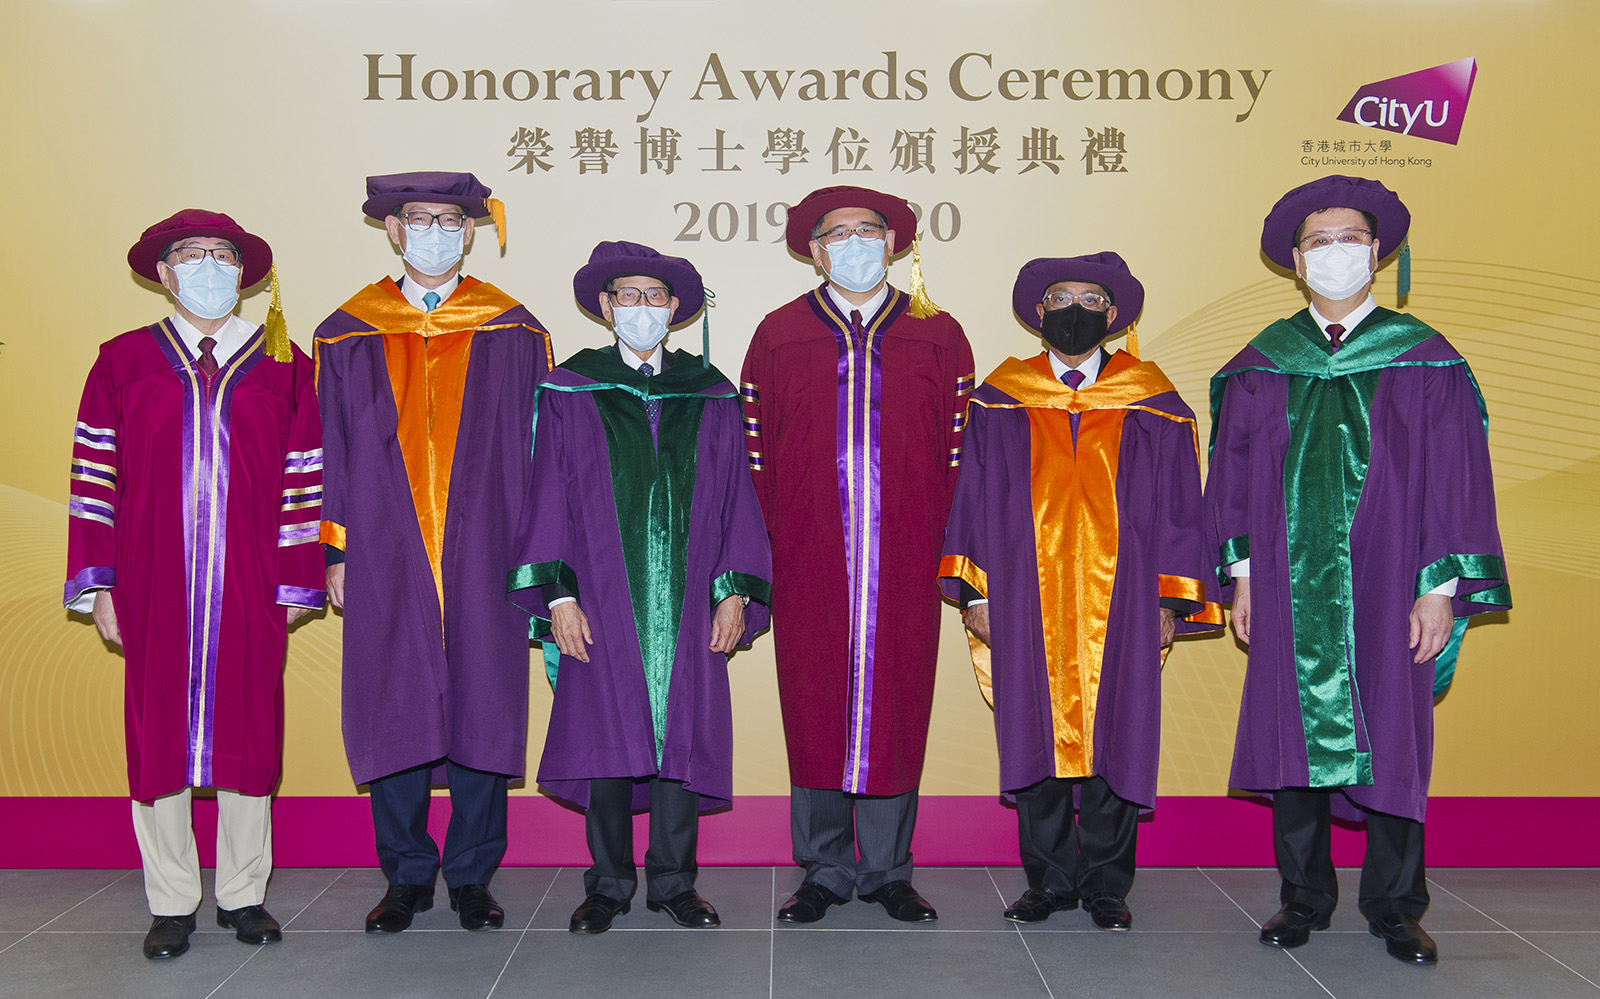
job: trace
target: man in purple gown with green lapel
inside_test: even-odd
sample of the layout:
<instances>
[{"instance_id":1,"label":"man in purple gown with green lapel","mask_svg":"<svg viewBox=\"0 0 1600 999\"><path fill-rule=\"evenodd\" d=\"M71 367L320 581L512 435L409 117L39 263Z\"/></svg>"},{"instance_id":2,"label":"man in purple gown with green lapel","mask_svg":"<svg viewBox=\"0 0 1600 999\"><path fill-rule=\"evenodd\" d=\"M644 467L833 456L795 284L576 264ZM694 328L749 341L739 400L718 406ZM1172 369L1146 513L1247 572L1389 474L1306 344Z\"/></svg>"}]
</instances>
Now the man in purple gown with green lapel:
<instances>
[{"instance_id":1,"label":"man in purple gown with green lapel","mask_svg":"<svg viewBox=\"0 0 1600 999\"><path fill-rule=\"evenodd\" d=\"M1261 928L1262 943L1295 948L1328 924L1338 893L1329 850L1331 813L1367 821L1367 845L1359 908L1392 956L1408 963L1435 964L1437 947L1419 924L1429 904L1423 856L1423 822L1432 761L1434 698L1448 687L1469 616L1510 607L1495 511L1484 402L1469 367L1444 337L1413 317L1377 306L1370 289L1382 252L1404 246L1411 215L1395 194L1374 180L1332 175L1291 190L1275 205L1263 224L1262 249L1268 258L1306 281L1311 307L1264 329L1212 379L1212 454L1206 493L1208 523L1236 634L1250 649L1230 785L1272 794L1282 908Z\"/></svg>"}]
</instances>

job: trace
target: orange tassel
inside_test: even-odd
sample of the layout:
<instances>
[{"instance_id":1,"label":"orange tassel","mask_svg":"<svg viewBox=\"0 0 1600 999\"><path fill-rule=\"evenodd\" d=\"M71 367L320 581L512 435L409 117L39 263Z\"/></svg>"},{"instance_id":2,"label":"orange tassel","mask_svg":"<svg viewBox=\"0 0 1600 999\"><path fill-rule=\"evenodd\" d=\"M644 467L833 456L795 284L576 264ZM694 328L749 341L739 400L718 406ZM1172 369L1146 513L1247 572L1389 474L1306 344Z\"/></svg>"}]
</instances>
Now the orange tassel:
<instances>
[{"instance_id":1,"label":"orange tassel","mask_svg":"<svg viewBox=\"0 0 1600 999\"><path fill-rule=\"evenodd\" d=\"M292 360L292 349L281 304L280 287L275 265L269 270L271 300L265 323L265 331L263 349L268 356L277 361L287 363Z\"/></svg>"},{"instance_id":2,"label":"orange tassel","mask_svg":"<svg viewBox=\"0 0 1600 999\"><path fill-rule=\"evenodd\" d=\"M504 250L506 239L506 229L505 206L501 200L493 198L487 198L485 203L497 231L499 249Z\"/></svg>"},{"instance_id":3,"label":"orange tassel","mask_svg":"<svg viewBox=\"0 0 1600 999\"><path fill-rule=\"evenodd\" d=\"M909 287L911 302L908 311L914 318L927 318L940 314L941 310L931 299L926 290L920 264L920 239L914 236L913 241L913 259Z\"/></svg>"}]
</instances>

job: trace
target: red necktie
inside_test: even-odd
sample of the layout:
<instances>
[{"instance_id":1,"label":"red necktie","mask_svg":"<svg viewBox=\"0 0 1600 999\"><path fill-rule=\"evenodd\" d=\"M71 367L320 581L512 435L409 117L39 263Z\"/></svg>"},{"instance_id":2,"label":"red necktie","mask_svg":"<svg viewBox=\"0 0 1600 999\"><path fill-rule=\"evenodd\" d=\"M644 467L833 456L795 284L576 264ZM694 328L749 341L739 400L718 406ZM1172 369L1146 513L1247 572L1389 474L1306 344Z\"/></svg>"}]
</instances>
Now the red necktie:
<instances>
[{"instance_id":1,"label":"red necktie","mask_svg":"<svg viewBox=\"0 0 1600 999\"><path fill-rule=\"evenodd\" d=\"M852 310L850 314L851 325L849 330L853 334L859 334L864 332L862 325L862 316L860 310Z\"/></svg>"},{"instance_id":2,"label":"red necktie","mask_svg":"<svg viewBox=\"0 0 1600 999\"><path fill-rule=\"evenodd\" d=\"M1338 351L1342 345L1342 336L1346 331L1345 327L1337 323L1332 323L1326 328L1326 332L1330 339L1331 345L1334 352Z\"/></svg>"},{"instance_id":3,"label":"red necktie","mask_svg":"<svg viewBox=\"0 0 1600 999\"><path fill-rule=\"evenodd\" d=\"M220 368L213 352L217 342L214 338L207 336L200 339L199 344L202 353L197 362L197 367L208 383L213 380Z\"/></svg>"}]
</instances>

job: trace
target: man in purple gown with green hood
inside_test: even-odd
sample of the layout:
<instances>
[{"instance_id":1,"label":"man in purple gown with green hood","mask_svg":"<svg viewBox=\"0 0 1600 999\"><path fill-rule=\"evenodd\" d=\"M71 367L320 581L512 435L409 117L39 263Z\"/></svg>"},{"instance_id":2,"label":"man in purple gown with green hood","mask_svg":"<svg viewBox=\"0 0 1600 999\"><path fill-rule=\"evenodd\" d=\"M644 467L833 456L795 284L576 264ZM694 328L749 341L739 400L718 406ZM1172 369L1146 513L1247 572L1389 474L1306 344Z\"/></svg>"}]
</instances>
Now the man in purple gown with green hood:
<instances>
[{"instance_id":1,"label":"man in purple gown with green hood","mask_svg":"<svg viewBox=\"0 0 1600 999\"><path fill-rule=\"evenodd\" d=\"M649 807L651 841L646 855L647 907L689 927L716 927L719 914L695 890L698 812L731 803L732 725L727 656L767 625L772 559L759 503L747 472L738 392L708 360L662 344L670 328L700 314L707 294L692 263L630 242L601 242L574 278L575 298L584 311L614 329L617 345L577 352L538 387L529 520L537 526L506 583L512 601L534 616L534 637L548 636L562 655L549 671L555 694L537 781L548 791L587 810L586 829L594 864L584 875L585 898L569 920L574 933L601 933L629 908L637 883L630 811Z\"/></svg>"},{"instance_id":2,"label":"man in purple gown with green hood","mask_svg":"<svg viewBox=\"0 0 1600 999\"><path fill-rule=\"evenodd\" d=\"M1392 957L1411 964L1436 964L1438 948L1419 923L1429 904L1423 853L1423 822L1432 761L1434 699L1448 687L1469 616L1510 607L1495 511L1484 401L1465 359L1437 332L1411 316L1376 306L1370 287L1383 251L1402 247L1401 293L1407 284L1405 243L1411 215L1395 194L1374 180L1332 175L1296 188L1279 200L1265 220L1261 248L1271 261L1295 272L1310 289L1310 307L1263 330L1212 379L1212 458L1206 490L1207 519L1236 634L1250 649L1230 785L1271 794L1282 907L1261 929L1263 944L1294 948L1328 925L1338 894L1330 852L1330 815L1366 819L1367 849L1361 877L1359 908Z\"/></svg>"},{"instance_id":3,"label":"man in purple gown with green hood","mask_svg":"<svg viewBox=\"0 0 1600 999\"><path fill-rule=\"evenodd\" d=\"M354 781L369 784L378 858L389 888L366 920L367 931L400 932L433 904L434 880L441 869L463 928L500 927L505 915L486 886L507 845L507 779L522 776L526 752L528 653L526 619L503 599L502 581L519 548L524 499L532 485L527 456L531 444L532 388L550 368L550 340L533 314L503 291L460 272L477 218L492 217L504 245L504 207L469 173L424 172L369 177L363 212L383 223L404 264L405 276L367 285L316 329L318 392L325 427L325 489L321 539L328 548L328 595L344 612L342 712L345 744ZM452 814L442 851L426 830L431 784L444 781L450 785Z\"/></svg>"}]
</instances>

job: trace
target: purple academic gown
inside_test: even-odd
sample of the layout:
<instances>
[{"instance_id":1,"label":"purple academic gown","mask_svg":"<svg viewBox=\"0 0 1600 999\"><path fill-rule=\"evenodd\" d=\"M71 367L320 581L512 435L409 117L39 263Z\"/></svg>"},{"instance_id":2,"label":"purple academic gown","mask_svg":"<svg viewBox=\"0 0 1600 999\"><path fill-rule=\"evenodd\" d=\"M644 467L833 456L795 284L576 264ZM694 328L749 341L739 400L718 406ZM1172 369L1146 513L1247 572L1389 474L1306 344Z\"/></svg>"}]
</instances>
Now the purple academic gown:
<instances>
[{"instance_id":1,"label":"purple academic gown","mask_svg":"<svg viewBox=\"0 0 1600 999\"><path fill-rule=\"evenodd\" d=\"M325 427L324 541L332 524L340 528L346 559L342 706L346 747L353 779L360 784L445 758L472 769L518 777L525 770L529 649L526 616L505 601L504 580L519 547L524 500L533 486L529 460L534 387L549 369L549 340L535 316L493 287L467 278L436 315L477 313L465 375L442 537L442 612L396 427L399 417L385 352L388 339L419 336L429 317L407 304L391 280L369 287L318 327L318 389Z\"/></svg>"},{"instance_id":2,"label":"purple academic gown","mask_svg":"<svg viewBox=\"0 0 1600 999\"><path fill-rule=\"evenodd\" d=\"M1099 379L1079 393L1055 380L1044 357L1006 363L971 397L963 457L944 548L942 587L951 599L959 599L959 579L971 576L988 599L991 639L988 655L1003 791L1016 792L1049 777L1102 777L1118 797L1148 808L1155 804L1161 712L1160 598L1203 598L1176 622L1178 635L1221 628L1214 575L1209 569L1200 514L1200 484L1193 413L1154 366L1119 351L1107 361ZM1038 532L1031 488L1044 475L1057 487L1076 488L1080 468L1101 460L1070 445L1099 448L1114 439L1117 447L1115 491L1086 490L1082 498L1100 535L1115 534L1109 594L1093 571L1075 572L1078 560L1095 556L1075 550L1052 551ZM1051 678L1058 674L1077 690L1081 671L1098 668L1098 695L1088 713L1094 719L1090 767L1063 771L1057 740L1082 741L1081 734L1069 732L1052 703ZM1047 572L1066 590L1081 622L1107 604L1100 662L1076 663L1070 635L1044 628L1040 577ZM1065 439L1035 432L1035 422L1050 411L1070 409L1094 427ZM1027 388L1026 405L991 383L1005 372L1004 384ZM1046 441L1063 446L1038 454L1035 445Z\"/></svg>"},{"instance_id":3,"label":"purple academic gown","mask_svg":"<svg viewBox=\"0 0 1600 999\"><path fill-rule=\"evenodd\" d=\"M658 767L650 704L624 560L606 433L592 392L559 390L593 382L565 368L557 368L541 387L529 518L538 525L517 564L565 563L594 636L588 664L562 656L537 781L546 791L587 808L590 778L657 776L681 782L700 797L703 811L728 803L732 797L732 724L727 655L709 651L713 582L731 572L771 580L771 557L761 511L746 469L739 400L726 380L704 391L723 398L706 398L698 440L687 549L687 579L671 674L662 753ZM548 621L550 613L537 586L511 591L511 600L530 614ZM745 609L744 645L769 624L769 608L753 598ZM639 785L633 807L647 807L648 785Z\"/></svg>"},{"instance_id":4,"label":"purple academic gown","mask_svg":"<svg viewBox=\"0 0 1600 999\"><path fill-rule=\"evenodd\" d=\"M1373 784L1339 788L1356 807L1423 821L1432 764L1435 662L1412 663L1408 614L1418 596L1422 570L1451 555L1501 557L1485 419L1470 371L1443 336L1434 334L1382 369L1370 407L1371 455L1350 531L1355 684L1370 752ZM1221 401L1206 488L1207 522L1214 554L1231 539L1247 536L1251 569L1251 638L1230 786L1259 792L1312 785L1297 679L1286 535L1284 464L1289 441L1288 380L1262 352L1248 346L1222 369L1230 372ZM1461 578L1452 608L1459 626L1468 615L1501 609L1462 598L1501 585L1504 580ZM1336 811L1350 819L1361 815L1335 796ZM1222 599L1232 600L1234 583L1226 579Z\"/></svg>"}]
</instances>

